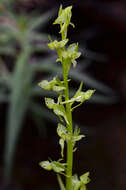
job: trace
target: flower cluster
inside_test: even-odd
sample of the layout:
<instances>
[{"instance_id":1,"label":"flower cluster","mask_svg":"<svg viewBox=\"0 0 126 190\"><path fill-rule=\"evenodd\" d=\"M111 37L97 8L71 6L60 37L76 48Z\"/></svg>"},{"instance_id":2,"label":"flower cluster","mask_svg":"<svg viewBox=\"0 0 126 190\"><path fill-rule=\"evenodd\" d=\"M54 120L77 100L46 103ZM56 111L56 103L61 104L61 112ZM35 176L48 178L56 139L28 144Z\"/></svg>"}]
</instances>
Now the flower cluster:
<instances>
[{"instance_id":1,"label":"flower cluster","mask_svg":"<svg viewBox=\"0 0 126 190\"><path fill-rule=\"evenodd\" d=\"M72 5L62 10L62 6L61 6L58 14L58 18L55 20L54 24L60 24L61 41L54 40L49 43L48 46L51 50L56 50L58 57L57 61L61 62L63 71L63 78L62 82L57 76L50 81L44 80L38 85L45 90L52 90L60 94L56 102L53 98L45 97L45 102L46 106L54 112L58 116L60 121L57 128L57 133L59 137L59 143L61 147L61 157L58 161L54 161L50 160L41 162L40 166L47 170L51 170L55 171L58 175L58 179L61 189L62 190L86 190L86 185L89 181L89 172L82 175L78 179L77 175L72 176L72 160L73 152L76 150L75 145L77 141L81 140L85 136L80 134L80 129L76 126L73 130L72 121L72 111L87 100L91 98L92 94L96 91L92 90L87 90L85 93L82 89L84 83L82 81L79 88L73 97L69 98L69 90L68 83L69 83L68 76L68 72L72 63L75 68L77 63L76 60L80 57L81 53L78 50L78 43L74 43L69 45L66 44L68 43L67 34L68 26L70 25L74 26L71 22L72 11L71 13ZM63 163L62 161L64 157L64 148L66 142L68 148L69 148L67 157L68 157L67 163ZM65 187L59 174L65 175L67 179L66 186Z\"/></svg>"},{"instance_id":2,"label":"flower cluster","mask_svg":"<svg viewBox=\"0 0 126 190\"><path fill-rule=\"evenodd\" d=\"M59 34L60 32L62 36L63 34L63 38L66 38L67 34L67 30L69 25L72 25L74 28L74 24L69 21L71 21L72 11L71 13L72 6L70 6L64 9L62 9L62 5L61 5L59 10L58 17L54 22L53 24L59 24L60 26L60 30Z\"/></svg>"}]
</instances>

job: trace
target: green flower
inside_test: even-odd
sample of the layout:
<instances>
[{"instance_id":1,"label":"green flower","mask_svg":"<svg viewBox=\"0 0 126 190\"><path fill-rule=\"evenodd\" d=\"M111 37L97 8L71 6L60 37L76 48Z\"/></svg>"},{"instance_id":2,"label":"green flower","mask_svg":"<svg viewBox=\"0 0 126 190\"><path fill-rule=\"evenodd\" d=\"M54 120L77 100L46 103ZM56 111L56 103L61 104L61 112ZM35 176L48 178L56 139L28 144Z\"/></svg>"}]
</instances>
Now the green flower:
<instances>
[{"instance_id":1,"label":"green flower","mask_svg":"<svg viewBox=\"0 0 126 190\"><path fill-rule=\"evenodd\" d=\"M53 80L49 81L45 80L41 81L39 84L40 87L46 90L52 90L56 92L60 92L65 89L64 84L63 86L63 82L62 82L56 77L54 77Z\"/></svg>"},{"instance_id":2,"label":"green flower","mask_svg":"<svg viewBox=\"0 0 126 190\"><path fill-rule=\"evenodd\" d=\"M72 25L74 28L74 24L70 22L72 14L71 10L72 8L72 6L70 6L64 9L62 9L62 5L61 4L60 9L58 15L58 17L53 24L60 24L61 29L59 33L63 33L64 34L64 38L66 38L67 33L67 29L69 25Z\"/></svg>"},{"instance_id":3,"label":"green flower","mask_svg":"<svg viewBox=\"0 0 126 190\"><path fill-rule=\"evenodd\" d=\"M56 172L57 173L63 173L64 172L66 168L65 169L66 164L65 163L61 163L58 161L50 161L52 162L46 161L42 161L41 163L40 161L40 166L45 169L48 170L52 170Z\"/></svg>"},{"instance_id":4,"label":"green flower","mask_svg":"<svg viewBox=\"0 0 126 190\"><path fill-rule=\"evenodd\" d=\"M89 172L87 172L81 176L80 175L80 180L76 174L73 176L72 177L72 182L73 190L87 190L86 186L90 181L89 176Z\"/></svg>"},{"instance_id":5,"label":"green flower","mask_svg":"<svg viewBox=\"0 0 126 190\"><path fill-rule=\"evenodd\" d=\"M58 41L56 40L48 44L48 47L53 50L56 49L56 50L61 49L67 44L68 40L69 39L65 39L61 41Z\"/></svg>"},{"instance_id":6,"label":"green flower","mask_svg":"<svg viewBox=\"0 0 126 190\"><path fill-rule=\"evenodd\" d=\"M46 107L47 106L50 110L51 108L58 117L59 115L60 120L63 121L61 117L63 117L65 120L67 124L69 124L67 116L65 109L63 105L59 104L59 102L55 103L54 100L55 99L50 98L45 98Z\"/></svg>"},{"instance_id":7,"label":"green flower","mask_svg":"<svg viewBox=\"0 0 126 190\"><path fill-rule=\"evenodd\" d=\"M76 59L80 57L81 54L82 53L78 51L78 42L76 45L76 43L72 43L74 44L69 45L66 52L65 50L62 54L62 55L64 59L68 59L70 63L71 62L72 62L74 67L76 67L77 61L76 63Z\"/></svg>"}]
</instances>

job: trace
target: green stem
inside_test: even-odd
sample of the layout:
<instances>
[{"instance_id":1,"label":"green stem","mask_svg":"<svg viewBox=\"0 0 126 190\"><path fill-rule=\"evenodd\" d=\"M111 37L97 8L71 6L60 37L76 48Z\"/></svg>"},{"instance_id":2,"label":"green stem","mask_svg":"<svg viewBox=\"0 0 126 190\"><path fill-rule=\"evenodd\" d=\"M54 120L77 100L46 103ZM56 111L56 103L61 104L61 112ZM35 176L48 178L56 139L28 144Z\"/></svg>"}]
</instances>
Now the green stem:
<instances>
[{"instance_id":1,"label":"green stem","mask_svg":"<svg viewBox=\"0 0 126 190\"><path fill-rule=\"evenodd\" d=\"M70 139L67 143L67 166L66 177L67 175L66 180L66 190L72 190L72 174L73 158L73 148L71 140ZM63 74L63 76L65 88L64 94L65 96L65 101L68 101L69 99L69 94L68 79L68 73L67 69L68 70L66 66L66 64L64 61L62 64ZM68 130L72 136L73 131L72 124L72 117L71 106L68 102L66 105L66 112L69 123L67 126Z\"/></svg>"}]
</instances>

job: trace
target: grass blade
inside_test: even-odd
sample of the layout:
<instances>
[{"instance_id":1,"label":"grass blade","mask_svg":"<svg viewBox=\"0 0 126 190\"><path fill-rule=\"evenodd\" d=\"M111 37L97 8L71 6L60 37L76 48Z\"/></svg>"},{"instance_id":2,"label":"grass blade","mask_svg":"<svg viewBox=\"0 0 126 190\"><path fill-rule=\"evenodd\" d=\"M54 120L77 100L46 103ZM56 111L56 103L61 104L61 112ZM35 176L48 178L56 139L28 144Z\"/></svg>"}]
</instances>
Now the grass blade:
<instances>
[{"instance_id":1,"label":"grass blade","mask_svg":"<svg viewBox=\"0 0 126 190\"><path fill-rule=\"evenodd\" d=\"M5 168L4 175L7 181L9 181L11 176L12 169L14 160L14 155L16 148L17 142L21 129L26 110L27 110L28 103L29 99L29 94L30 86L29 88L30 78L30 73L27 62L29 57L30 52L29 48L25 47L24 51L19 55L15 67L13 74L12 88L12 92L10 97L10 101L8 113L6 131L6 135L5 144L6 142L4 158L5 162Z\"/></svg>"}]
</instances>

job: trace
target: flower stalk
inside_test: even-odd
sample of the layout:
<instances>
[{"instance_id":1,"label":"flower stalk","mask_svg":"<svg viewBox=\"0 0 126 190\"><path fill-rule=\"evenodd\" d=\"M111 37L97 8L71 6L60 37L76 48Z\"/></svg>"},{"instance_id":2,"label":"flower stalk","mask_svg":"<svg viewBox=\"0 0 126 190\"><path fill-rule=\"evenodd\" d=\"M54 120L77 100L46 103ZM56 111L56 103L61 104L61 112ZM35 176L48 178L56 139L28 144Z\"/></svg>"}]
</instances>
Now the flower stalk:
<instances>
[{"instance_id":1,"label":"flower stalk","mask_svg":"<svg viewBox=\"0 0 126 190\"><path fill-rule=\"evenodd\" d=\"M69 176L67 177L66 178L66 190L71 190L72 188L72 175L73 159L73 148L71 140L68 140L67 143L67 163L66 176ZM64 62L62 66L63 74L64 83L65 89L64 93L65 97L65 101L69 101L69 93L68 78L68 74L66 72L66 65L68 65ZM69 124L67 126L68 131L71 135L72 137L73 133L72 118L71 105L68 103L66 103L66 113L68 118Z\"/></svg>"},{"instance_id":2,"label":"flower stalk","mask_svg":"<svg viewBox=\"0 0 126 190\"><path fill-rule=\"evenodd\" d=\"M61 5L57 18L53 24L59 24L60 26L61 41L56 40L52 41L48 45L49 48L57 52L58 58L56 61L61 63L62 67L62 73L63 77L62 81L56 76L50 81L44 80L39 83L40 87L46 90L52 90L58 93L59 95L56 103L53 98L45 98L46 106L50 109L52 109L55 114L59 117L60 121L57 128L57 133L60 137L59 142L61 149L61 158L57 161L42 161L40 164L41 167L47 170L52 170L57 173L57 177L61 190L86 190L86 184L89 183L89 172L85 173L79 177L75 174L74 176L72 172L73 164L73 153L76 149L75 147L76 141L78 141L85 137L84 135L80 135L80 129L77 127L73 127L72 116L72 111L77 107L90 98L94 92L94 90L89 90L83 93L82 89L83 83L81 83L79 88L75 94L71 99L69 96L69 80L68 76L69 74L69 69L73 63L73 67L76 67L76 59L80 57L81 54L78 50L78 43L74 43L67 46L68 41L67 37L67 33L69 25L75 26L71 22L72 11L71 13L72 6L62 9ZM63 162L64 158L64 149L65 143L67 146L66 163ZM66 177L66 181L65 186L60 175L64 175Z\"/></svg>"}]
</instances>

